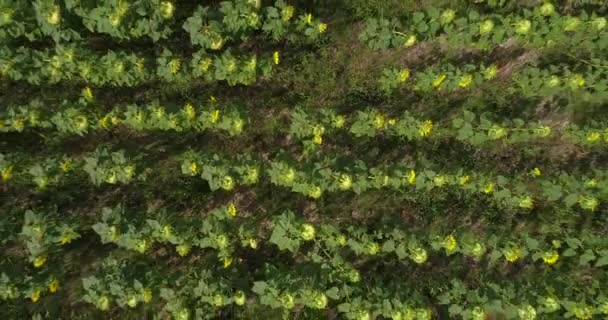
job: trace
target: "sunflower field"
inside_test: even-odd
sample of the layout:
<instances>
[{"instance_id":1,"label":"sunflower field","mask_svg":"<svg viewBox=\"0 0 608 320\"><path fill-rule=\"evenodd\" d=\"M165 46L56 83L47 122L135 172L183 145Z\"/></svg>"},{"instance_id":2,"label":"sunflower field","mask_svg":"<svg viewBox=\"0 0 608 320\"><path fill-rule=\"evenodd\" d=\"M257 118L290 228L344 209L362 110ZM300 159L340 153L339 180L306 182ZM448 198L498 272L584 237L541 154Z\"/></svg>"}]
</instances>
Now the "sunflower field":
<instances>
[{"instance_id":1,"label":"sunflower field","mask_svg":"<svg viewBox=\"0 0 608 320\"><path fill-rule=\"evenodd\" d=\"M0 319L179 319L296 319L409 320L608 319L608 2L597 0L0 0Z\"/></svg>"}]
</instances>

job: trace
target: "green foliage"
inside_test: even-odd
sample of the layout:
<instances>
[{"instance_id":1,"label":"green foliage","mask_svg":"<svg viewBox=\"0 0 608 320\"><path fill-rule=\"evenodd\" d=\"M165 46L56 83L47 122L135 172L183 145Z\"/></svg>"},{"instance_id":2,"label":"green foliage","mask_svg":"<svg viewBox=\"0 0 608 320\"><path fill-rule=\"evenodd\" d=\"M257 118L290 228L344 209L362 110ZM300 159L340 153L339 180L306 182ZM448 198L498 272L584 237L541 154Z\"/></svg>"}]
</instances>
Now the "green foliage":
<instances>
[{"instance_id":1,"label":"green foliage","mask_svg":"<svg viewBox=\"0 0 608 320\"><path fill-rule=\"evenodd\" d=\"M563 1L345 1L225 0L200 3L166 0L0 0L0 242L0 314L3 319L377 319L410 320L453 319L599 319L608 316L608 243L606 231L608 195L607 142L606 5L596 0Z\"/></svg>"}]
</instances>

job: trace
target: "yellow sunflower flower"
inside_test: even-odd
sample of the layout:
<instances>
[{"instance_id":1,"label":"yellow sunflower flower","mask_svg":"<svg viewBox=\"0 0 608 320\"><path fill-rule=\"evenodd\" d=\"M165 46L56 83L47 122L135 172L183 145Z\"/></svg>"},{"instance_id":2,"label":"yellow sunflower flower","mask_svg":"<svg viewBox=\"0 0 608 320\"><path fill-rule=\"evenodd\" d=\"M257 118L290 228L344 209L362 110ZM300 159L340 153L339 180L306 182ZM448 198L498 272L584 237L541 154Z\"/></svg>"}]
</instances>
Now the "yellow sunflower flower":
<instances>
[{"instance_id":1,"label":"yellow sunflower flower","mask_svg":"<svg viewBox=\"0 0 608 320\"><path fill-rule=\"evenodd\" d=\"M235 205L232 203L230 203L227 207L227 211L229 216L232 217L236 217L237 213L237 209Z\"/></svg>"},{"instance_id":2,"label":"yellow sunflower flower","mask_svg":"<svg viewBox=\"0 0 608 320\"><path fill-rule=\"evenodd\" d=\"M7 167L2 171L2 181L6 181L10 179L12 175L13 169L14 167L11 165Z\"/></svg>"},{"instance_id":3,"label":"yellow sunflower flower","mask_svg":"<svg viewBox=\"0 0 608 320\"><path fill-rule=\"evenodd\" d=\"M30 298L33 303L37 303L39 300L41 296L41 290L39 289L35 289L31 294Z\"/></svg>"},{"instance_id":4,"label":"yellow sunflower flower","mask_svg":"<svg viewBox=\"0 0 608 320\"><path fill-rule=\"evenodd\" d=\"M55 279L51 281L48 287L49 287L49 291L52 293L54 293L58 290L59 286L59 284L58 280Z\"/></svg>"},{"instance_id":5,"label":"yellow sunflower flower","mask_svg":"<svg viewBox=\"0 0 608 320\"><path fill-rule=\"evenodd\" d=\"M447 77L447 75L446 74L442 74L440 75L434 79L432 83L433 87L437 88L438 87L442 84Z\"/></svg>"},{"instance_id":6,"label":"yellow sunflower flower","mask_svg":"<svg viewBox=\"0 0 608 320\"><path fill-rule=\"evenodd\" d=\"M470 179L471 178L467 175L463 176L459 178L459 183L460 185L464 185L468 183Z\"/></svg>"},{"instance_id":7,"label":"yellow sunflower flower","mask_svg":"<svg viewBox=\"0 0 608 320\"><path fill-rule=\"evenodd\" d=\"M492 183L488 183L490 184L487 184L483 191L483 192L487 194L492 193L494 189L494 184Z\"/></svg>"},{"instance_id":8,"label":"yellow sunflower flower","mask_svg":"<svg viewBox=\"0 0 608 320\"><path fill-rule=\"evenodd\" d=\"M40 256L36 258L35 258L33 262L33 264L35 268L39 268L43 266L46 262L47 261L47 257L45 256Z\"/></svg>"},{"instance_id":9,"label":"yellow sunflower flower","mask_svg":"<svg viewBox=\"0 0 608 320\"><path fill-rule=\"evenodd\" d=\"M223 264L224 268L226 268L230 267L233 261L234 260L230 257L226 257L225 259L224 257Z\"/></svg>"},{"instance_id":10,"label":"yellow sunflower flower","mask_svg":"<svg viewBox=\"0 0 608 320\"><path fill-rule=\"evenodd\" d=\"M456 250L457 246L457 242L456 238L453 235L449 235L445 237L442 242L442 245L448 253L452 253Z\"/></svg>"},{"instance_id":11,"label":"yellow sunflower flower","mask_svg":"<svg viewBox=\"0 0 608 320\"><path fill-rule=\"evenodd\" d=\"M319 33L323 33L326 32L327 28L327 24L325 23L319 23L318 26L318 31Z\"/></svg>"},{"instance_id":12,"label":"yellow sunflower flower","mask_svg":"<svg viewBox=\"0 0 608 320\"><path fill-rule=\"evenodd\" d=\"M404 82L408 80L410 76L410 70L407 68L403 69L402 69L399 74L399 80L400 82Z\"/></svg>"},{"instance_id":13,"label":"yellow sunflower flower","mask_svg":"<svg viewBox=\"0 0 608 320\"><path fill-rule=\"evenodd\" d=\"M409 184L414 184L416 180L416 173L414 169L411 169L408 176L408 180Z\"/></svg>"},{"instance_id":14,"label":"yellow sunflower flower","mask_svg":"<svg viewBox=\"0 0 608 320\"><path fill-rule=\"evenodd\" d=\"M273 61L275 65L278 65L280 62L279 52L278 51L274 51L273 56Z\"/></svg>"},{"instance_id":15,"label":"yellow sunflower flower","mask_svg":"<svg viewBox=\"0 0 608 320\"><path fill-rule=\"evenodd\" d=\"M469 86L472 82L473 80L473 76L469 74L467 75L463 75L465 76L461 77L458 83L458 84L461 88L465 88Z\"/></svg>"},{"instance_id":16,"label":"yellow sunflower flower","mask_svg":"<svg viewBox=\"0 0 608 320\"><path fill-rule=\"evenodd\" d=\"M551 251L545 252L542 256L543 262L549 265L554 265L559 259L559 254L557 251L553 250Z\"/></svg>"},{"instance_id":17,"label":"yellow sunflower flower","mask_svg":"<svg viewBox=\"0 0 608 320\"><path fill-rule=\"evenodd\" d=\"M433 127L433 122L430 120L425 120L420 126L418 130L418 132L421 137L425 137L429 135L432 131Z\"/></svg>"},{"instance_id":18,"label":"yellow sunflower flower","mask_svg":"<svg viewBox=\"0 0 608 320\"><path fill-rule=\"evenodd\" d=\"M173 3L169 1L162 1L160 4L160 8L161 16L166 19L172 18L175 10L175 7Z\"/></svg>"},{"instance_id":19,"label":"yellow sunflower flower","mask_svg":"<svg viewBox=\"0 0 608 320\"><path fill-rule=\"evenodd\" d=\"M217 110L217 109L213 111L210 117L210 120L212 124L216 124L218 121L220 117L220 110Z\"/></svg>"},{"instance_id":20,"label":"yellow sunflower flower","mask_svg":"<svg viewBox=\"0 0 608 320\"><path fill-rule=\"evenodd\" d=\"M591 132L587 134L586 139L587 142L596 142L600 140L601 136L602 135L598 132Z\"/></svg>"},{"instance_id":21,"label":"yellow sunflower flower","mask_svg":"<svg viewBox=\"0 0 608 320\"><path fill-rule=\"evenodd\" d=\"M504 249L503 255L504 253L505 258L508 262L513 263L519 259L520 259L521 255L521 250L518 248L512 247L514 248L509 248L505 250Z\"/></svg>"}]
</instances>

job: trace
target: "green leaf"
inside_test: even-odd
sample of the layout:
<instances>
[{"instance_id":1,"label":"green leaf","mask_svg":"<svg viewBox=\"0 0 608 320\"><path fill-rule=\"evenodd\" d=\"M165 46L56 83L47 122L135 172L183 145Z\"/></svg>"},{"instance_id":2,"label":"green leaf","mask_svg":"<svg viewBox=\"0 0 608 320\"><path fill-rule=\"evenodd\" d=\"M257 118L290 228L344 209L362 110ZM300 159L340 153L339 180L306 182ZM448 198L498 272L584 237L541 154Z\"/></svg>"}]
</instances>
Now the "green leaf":
<instances>
[{"instance_id":1,"label":"green leaf","mask_svg":"<svg viewBox=\"0 0 608 320\"><path fill-rule=\"evenodd\" d=\"M608 265L608 255L603 255L605 256L601 256L596 262L595 265L596 269L598 267L602 267Z\"/></svg>"},{"instance_id":2,"label":"green leaf","mask_svg":"<svg viewBox=\"0 0 608 320\"><path fill-rule=\"evenodd\" d=\"M394 251L395 249L395 241L391 239L389 240L388 240L383 244L382 251L385 252L389 253Z\"/></svg>"},{"instance_id":3,"label":"green leaf","mask_svg":"<svg viewBox=\"0 0 608 320\"><path fill-rule=\"evenodd\" d=\"M340 298L339 290L338 288L334 286L326 291L325 294L330 298L334 300L339 300Z\"/></svg>"}]
</instances>

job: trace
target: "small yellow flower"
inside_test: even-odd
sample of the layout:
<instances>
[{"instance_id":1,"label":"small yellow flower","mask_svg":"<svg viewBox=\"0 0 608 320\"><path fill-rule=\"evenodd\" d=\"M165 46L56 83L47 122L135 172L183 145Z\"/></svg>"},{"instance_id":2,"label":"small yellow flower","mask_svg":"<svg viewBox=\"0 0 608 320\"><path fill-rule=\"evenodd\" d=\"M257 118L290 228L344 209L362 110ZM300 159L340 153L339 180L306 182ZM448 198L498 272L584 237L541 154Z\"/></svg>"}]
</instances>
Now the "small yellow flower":
<instances>
[{"instance_id":1,"label":"small yellow flower","mask_svg":"<svg viewBox=\"0 0 608 320\"><path fill-rule=\"evenodd\" d=\"M569 78L568 82L571 88L574 90L583 86L584 86L586 82L584 78L581 74L574 74Z\"/></svg>"},{"instance_id":2,"label":"small yellow flower","mask_svg":"<svg viewBox=\"0 0 608 320\"><path fill-rule=\"evenodd\" d=\"M118 74L120 74L124 72L125 67L123 62L121 61L116 61L113 66L114 68L114 72Z\"/></svg>"},{"instance_id":3,"label":"small yellow flower","mask_svg":"<svg viewBox=\"0 0 608 320\"><path fill-rule=\"evenodd\" d=\"M305 19L307 24L310 25L312 22L312 14L308 13L307 15L306 13Z\"/></svg>"},{"instance_id":4,"label":"small yellow flower","mask_svg":"<svg viewBox=\"0 0 608 320\"><path fill-rule=\"evenodd\" d=\"M36 258L35 258L33 262L33 264L35 268L39 268L43 266L47 260L47 257L45 256L40 256Z\"/></svg>"},{"instance_id":5,"label":"small yellow flower","mask_svg":"<svg viewBox=\"0 0 608 320\"><path fill-rule=\"evenodd\" d=\"M385 117L383 114L379 113L375 115L373 122L374 126L376 129L380 129L384 128L385 124Z\"/></svg>"},{"instance_id":6,"label":"small yellow flower","mask_svg":"<svg viewBox=\"0 0 608 320\"><path fill-rule=\"evenodd\" d=\"M60 245L64 245L70 242L71 239L69 238L71 237L65 236L63 237L62 237L60 241Z\"/></svg>"},{"instance_id":7,"label":"small yellow flower","mask_svg":"<svg viewBox=\"0 0 608 320\"><path fill-rule=\"evenodd\" d=\"M519 205L519 207L526 209L531 209L534 207L534 203L533 199L529 196L524 196L526 197L521 198L518 205Z\"/></svg>"},{"instance_id":8,"label":"small yellow flower","mask_svg":"<svg viewBox=\"0 0 608 320\"><path fill-rule=\"evenodd\" d=\"M599 31L604 29L608 24L608 20L604 17L598 17L590 22L595 28L595 29Z\"/></svg>"},{"instance_id":9,"label":"small yellow flower","mask_svg":"<svg viewBox=\"0 0 608 320\"><path fill-rule=\"evenodd\" d=\"M200 71L201 70L203 72L207 72L212 64L213 62L208 56L200 61L198 65Z\"/></svg>"},{"instance_id":10,"label":"small yellow flower","mask_svg":"<svg viewBox=\"0 0 608 320\"><path fill-rule=\"evenodd\" d=\"M410 35L406 40L404 43L404 47L408 48L409 47L413 46L416 43L417 39L416 35Z\"/></svg>"},{"instance_id":11,"label":"small yellow flower","mask_svg":"<svg viewBox=\"0 0 608 320\"><path fill-rule=\"evenodd\" d=\"M224 176L221 181L221 187L225 190L229 191L233 189L235 185L234 180L232 177L227 175L228 176Z\"/></svg>"},{"instance_id":12,"label":"small yellow flower","mask_svg":"<svg viewBox=\"0 0 608 320\"><path fill-rule=\"evenodd\" d=\"M39 289L35 289L32 293L30 297L33 303L37 303L39 301L41 294L41 290Z\"/></svg>"},{"instance_id":13,"label":"small yellow flower","mask_svg":"<svg viewBox=\"0 0 608 320\"><path fill-rule=\"evenodd\" d=\"M60 7L59 5L55 5L54 4L53 9L48 15L47 13L46 20L47 22L52 25L58 25L61 19L61 14Z\"/></svg>"},{"instance_id":14,"label":"small yellow flower","mask_svg":"<svg viewBox=\"0 0 608 320\"><path fill-rule=\"evenodd\" d=\"M488 183L490 184L487 184L483 191L483 192L487 194L492 193L494 189L494 184L492 183Z\"/></svg>"},{"instance_id":15,"label":"small yellow flower","mask_svg":"<svg viewBox=\"0 0 608 320\"><path fill-rule=\"evenodd\" d=\"M168 64L169 69L171 74L176 75L179 71L181 67L181 60L177 58L173 58Z\"/></svg>"},{"instance_id":16,"label":"small yellow flower","mask_svg":"<svg viewBox=\"0 0 608 320\"><path fill-rule=\"evenodd\" d=\"M559 259L559 254L557 251L553 250L551 251L545 252L542 257L543 260L546 264L551 265L556 264Z\"/></svg>"},{"instance_id":17,"label":"small yellow flower","mask_svg":"<svg viewBox=\"0 0 608 320\"><path fill-rule=\"evenodd\" d=\"M55 279L51 281L48 287L49 287L49 291L52 293L54 293L58 290L59 286L59 284L58 280Z\"/></svg>"},{"instance_id":18,"label":"small yellow flower","mask_svg":"<svg viewBox=\"0 0 608 320\"><path fill-rule=\"evenodd\" d=\"M521 20L515 23L514 28L515 26L515 32L521 35L527 35L531 28L531 21L526 19L522 20Z\"/></svg>"},{"instance_id":19,"label":"small yellow flower","mask_svg":"<svg viewBox=\"0 0 608 320\"><path fill-rule=\"evenodd\" d=\"M301 230L300 235L304 240L309 241L313 239L314 239L316 231L315 230L314 226L311 224L306 223L301 226Z\"/></svg>"},{"instance_id":20,"label":"small yellow flower","mask_svg":"<svg viewBox=\"0 0 608 320\"><path fill-rule=\"evenodd\" d=\"M444 175L438 175L433 178L433 182L435 186L440 187L444 186L447 183L446 178Z\"/></svg>"},{"instance_id":21,"label":"small yellow flower","mask_svg":"<svg viewBox=\"0 0 608 320\"><path fill-rule=\"evenodd\" d=\"M194 162L191 162L190 167L190 174L192 175L196 175L198 171L198 167L196 162L192 161Z\"/></svg>"},{"instance_id":22,"label":"small yellow flower","mask_svg":"<svg viewBox=\"0 0 608 320\"><path fill-rule=\"evenodd\" d=\"M519 259L520 259L521 255L521 250L518 248L514 248L509 248L504 250L503 255L504 253L505 258L508 262L513 263Z\"/></svg>"},{"instance_id":23,"label":"small yellow flower","mask_svg":"<svg viewBox=\"0 0 608 320\"><path fill-rule=\"evenodd\" d=\"M84 98L88 101L92 101L94 97L92 92L91 88L87 86L82 90L82 94Z\"/></svg>"},{"instance_id":24,"label":"small yellow flower","mask_svg":"<svg viewBox=\"0 0 608 320\"><path fill-rule=\"evenodd\" d=\"M416 173L414 169L411 169L409 173L408 180L409 184L414 184L416 180Z\"/></svg>"},{"instance_id":25,"label":"small yellow flower","mask_svg":"<svg viewBox=\"0 0 608 320\"><path fill-rule=\"evenodd\" d=\"M388 120L388 124L391 126L395 126L396 124L396 122L397 120L393 118Z\"/></svg>"},{"instance_id":26,"label":"small yellow flower","mask_svg":"<svg viewBox=\"0 0 608 320\"><path fill-rule=\"evenodd\" d=\"M224 257L223 264L224 268L226 268L230 267L233 261L234 260L230 257L226 257L225 259Z\"/></svg>"},{"instance_id":27,"label":"small yellow flower","mask_svg":"<svg viewBox=\"0 0 608 320\"><path fill-rule=\"evenodd\" d=\"M492 20L488 19L487 19L480 24L479 29L480 34L485 35L485 34L489 34L493 30L494 26L494 22Z\"/></svg>"},{"instance_id":28,"label":"small yellow flower","mask_svg":"<svg viewBox=\"0 0 608 320\"><path fill-rule=\"evenodd\" d=\"M459 183L460 185L464 185L468 183L470 179L471 178L467 175L463 176L459 178Z\"/></svg>"},{"instance_id":29,"label":"small yellow flower","mask_svg":"<svg viewBox=\"0 0 608 320\"><path fill-rule=\"evenodd\" d=\"M320 134L315 134L313 137L313 143L319 145L321 145L323 141L322 135Z\"/></svg>"},{"instance_id":30,"label":"small yellow flower","mask_svg":"<svg viewBox=\"0 0 608 320\"><path fill-rule=\"evenodd\" d=\"M210 45L210 49L214 50L218 50L222 48L224 44L224 40L221 36L217 35L216 36L212 41L212 42Z\"/></svg>"},{"instance_id":31,"label":"small yellow flower","mask_svg":"<svg viewBox=\"0 0 608 320\"><path fill-rule=\"evenodd\" d=\"M212 124L216 124L218 122L220 115L220 110L217 110L217 109L213 111L211 115L210 120Z\"/></svg>"},{"instance_id":32,"label":"small yellow flower","mask_svg":"<svg viewBox=\"0 0 608 320\"><path fill-rule=\"evenodd\" d=\"M463 88L465 88L469 86L472 82L473 80L473 76L469 74L463 76L458 83L459 86Z\"/></svg>"},{"instance_id":33,"label":"small yellow flower","mask_svg":"<svg viewBox=\"0 0 608 320\"><path fill-rule=\"evenodd\" d=\"M160 8L161 16L166 19L173 17L175 7L173 3L169 1L162 1L160 4Z\"/></svg>"},{"instance_id":34,"label":"small yellow flower","mask_svg":"<svg viewBox=\"0 0 608 320\"><path fill-rule=\"evenodd\" d=\"M278 51L274 51L273 56L273 61L275 65L278 65L280 61L279 53Z\"/></svg>"},{"instance_id":35,"label":"small yellow flower","mask_svg":"<svg viewBox=\"0 0 608 320\"><path fill-rule=\"evenodd\" d=\"M135 245L135 250L140 253L144 254L149 247L149 244L147 240L145 239L140 239Z\"/></svg>"},{"instance_id":36,"label":"small yellow flower","mask_svg":"<svg viewBox=\"0 0 608 320\"><path fill-rule=\"evenodd\" d=\"M593 318L593 316L594 312L592 308L586 305L578 305L574 306L573 311L575 317L580 320L589 320Z\"/></svg>"},{"instance_id":37,"label":"small yellow flower","mask_svg":"<svg viewBox=\"0 0 608 320\"><path fill-rule=\"evenodd\" d=\"M347 240L345 236L343 235L339 235L336 240L337 240L338 244L341 246L345 246L347 242Z\"/></svg>"},{"instance_id":38,"label":"small yellow flower","mask_svg":"<svg viewBox=\"0 0 608 320\"><path fill-rule=\"evenodd\" d=\"M595 179L589 179L585 181L585 186L592 188L597 186L597 180Z\"/></svg>"},{"instance_id":39,"label":"small yellow flower","mask_svg":"<svg viewBox=\"0 0 608 320\"><path fill-rule=\"evenodd\" d=\"M567 31L574 31L578 28L581 23L581 22L580 18L570 16L565 19L566 22L564 26L564 30Z\"/></svg>"},{"instance_id":40,"label":"small yellow flower","mask_svg":"<svg viewBox=\"0 0 608 320\"><path fill-rule=\"evenodd\" d=\"M189 120L193 120L196 116L196 112L195 109L192 104L188 103L186 103L186 104L184 107L184 112L186 116Z\"/></svg>"},{"instance_id":41,"label":"small yellow flower","mask_svg":"<svg viewBox=\"0 0 608 320\"><path fill-rule=\"evenodd\" d=\"M587 134L586 139L587 142L596 142L600 140L601 136L602 135L598 132L591 132Z\"/></svg>"},{"instance_id":42,"label":"small yellow flower","mask_svg":"<svg viewBox=\"0 0 608 320\"><path fill-rule=\"evenodd\" d=\"M107 129L110 125L110 115L105 115L103 118L99 119L99 126L103 128L103 129Z\"/></svg>"},{"instance_id":43,"label":"small yellow flower","mask_svg":"<svg viewBox=\"0 0 608 320\"><path fill-rule=\"evenodd\" d=\"M319 23L318 25L318 29L319 33L324 33L327 29L327 24L325 23Z\"/></svg>"},{"instance_id":44,"label":"small yellow flower","mask_svg":"<svg viewBox=\"0 0 608 320\"><path fill-rule=\"evenodd\" d=\"M399 80L400 82L404 82L408 80L410 76L410 70L407 68L403 69L402 69L399 75Z\"/></svg>"},{"instance_id":45,"label":"small yellow flower","mask_svg":"<svg viewBox=\"0 0 608 320\"><path fill-rule=\"evenodd\" d=\"M440 75L434 79L432 85L436 88L440 86L444 81L447 77L447 75L446 74L442 74Z\"/></svg>"},{"instance_id":46,"label":"small yellow flower","mask_svg":"<svg viewBox=\"0 0 608 320\"><path fill-rule=\"evenodd\" d=\"M237 209L235 205L232 203L230 203L227 207L227 211L230 217L236 217L237 213Z\"/></svg>"},{"instance_id":47,"label":"small yellow flower","mask_svg":"<svg viewBox=\"0 0 608 320\"><path fill-rule=\"evenodd\" d=\"M5 181L9 180L11 178L13 170L14 167L11 165L7 167L2 171L2 180Z\"/></svg>"},{"instance_id":48,"label":"small yellow flower","mask_svg":"<svg viewBox=\"0 0 608 320\"><path fill-rule=\"evenodd\" d=\"M67 159L61 164L61 171L65 173L69 171L71 167L71 160Z\"/></svg>"},{"instance_id":49,"label":"small yellow flower","mask_svg":"<svg viewBox=\"0 0 608 320\"><path fill-rule=\"evenodd\" d=\"M428 255L427 251L423 248L420 247L410 250L412 260L417 264L421 264L427 261L428 257Z\"/></svg>"},{"instance_id":50,"label":"small yellow flower","mask_svg":"<svg viewBox=\"0 0 608 320\"><path fill-rule=\"evenodd\" d=\"M421 125L419 128L418 132L421 137L423 137L427 136L432 132L433 126L433 122L430 120L425 120Z\"/></svg>"},{"instance_id":51,"label":"small yellow flower","mask_svg":"<svg viewBox=\"0 0 608 320\"><path fill-rule=\"evenodd\" d=\"M549 2L545 3L539 8L539 10L540 14L544 16L548 16L552 15L555 11L555 9L554 5Z\"/></svg>"},{"instance_id":52,"label":"small yellow flower","mask_svg":"<svg viewBox=\"0 0 608 320\"><path fill-rule=\"evenodd\" d=\"M452 235L449 235L445 237L442 243L443 246L449 254L455 251L457 247L457 242L456 238Z\"/></svg>"},{"instance_id":53,"label":"small yellow flower","mask_svg":"<svg viewBox=\"0 0 608 320\"><path fill-rule=\"evenodd\" d=\"M368 254L371 255L375 255L379 253L380 249L380 247L378 243L374 242L369 242L366 246Z\"/></svg>"},{"instance_id":54,"label":"small yellow flower","mask_svg":"<svg viewBox=\"0 0 608 320\"><path fill-rule=\"evenodd\" d=\"M19 132L21 132L24 128L24 124L25 126L24 120L20 118L14 120L12 125L15 130Z\"/></svg>"},{"instance_id":55,"label":"small yellow flower","mask_svg":"<svg viewBox=\"0 0 608 320\"><path fill-rule=\"evenodd\" d=\"M153 294L152 290L149 288L145 288L143 291L143 301L144 303L148 303L152 300Z\"/></svg>"},{"instance_id":56,"label":"small yellow flower","mask_svg":"<svg viewBox=\"0 0 608 320\"><path fill-rule=\"evenodd\" d=\"M352 178L350 175L346 174L341 174L339 180L339 188L342 190L347 190L351 188L352 186Z\"/></svg>"},{"instance_id":57,"label":"small yellow flower","mask_svg":"<svg viewBox=\"0 0 608 320\"><path fill-rule=\"evenodd\" d=\"M282 9L281 16L283 21L286 22L290 20L293 16L295 8L294 7L290 5Z\"/></svg>"},{"instance_id":58,"label":"small yellow flower","mask_svg":"<svg viewBox=\"0 0 608 320\"><path fill-rule=\"evenodd\" d=\"M541 172L539 168L537 167L536 167L532 170L532 174L537 177L540 177L541 176Z\"/></svg>"},{"instance_id":59,"label":"small yellow flower","mask_svg":"<svg viewBox=\"0 0 608 320\"><path fill-rule=\"evenodd\" d=\"M187 244L181 244L175 247L178 254L182 257L185 257L190 252L191 248L191 246Z\"/></svg>"},{"instance_id":60,"label":"small yellow flower","mask_svg":"<svg viewBox=\"0 0 608 320\"><path fill-rule=\"evenodd\" d=\"M597 198L590 196L586 196L581 195L579 198L578 202L581 207L582 208L591 211L595 211L598 207L599 206L599 202Z\"/></svg>"},{"instance_id":61,"label":"small yellow flower","mask_svg":"<svg viewBox=\"0 0 608 320\"><path fill-rule=\"evenodd\" d=\"M258 243L256 239L251 238L251 239L248 240L248 244L251 249L257 249L258 245Z\"/></svg>"},{"instance_id":62,"label":"small yellow flower","mask_svg":"<svg viewBox=\"0 0 608 320\"><path fill-rule=\"evenodd\" d=\"M498 69L496 65L491 65L483 71L484 77L487 80L491 80L496 77L496 76L498 73Z\"/></svg>"},{"instance_id":63,"label":"small yellow flower","mask_svg":"<svg viewBox=\"0 0 608 320\"><path fill-rule=\"evenodd\" d=\"M551 127L545 126L541 126L533 130L539 137L546 137L550 135L552 130L551 131Z\"/></svg>"},{"instance_id":64,"label":"small yellow flower","mask_svg":"<svg viewBox=\"0 0 608 320\"><path fill-rule=\"evenodd\" d=\"M336 128L343 128L346 120L344 116L340 115L337 115L333 120L333 126Z\"/></svg>"},{"instance_id":65,"label":"small yellow flower","mask_svg":"<svg viewBox=\"0 0 608 320\"><path fill-rule=\"evenodd\" d=\"M322 193L322 192L321 188L317 186L312 186L314 187L310 187L308 191L308 196L312 198L317 199L321 197Z\"/></svg>"}]
</instances>

